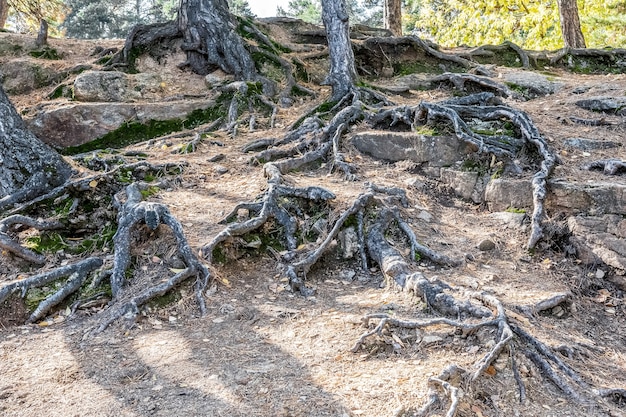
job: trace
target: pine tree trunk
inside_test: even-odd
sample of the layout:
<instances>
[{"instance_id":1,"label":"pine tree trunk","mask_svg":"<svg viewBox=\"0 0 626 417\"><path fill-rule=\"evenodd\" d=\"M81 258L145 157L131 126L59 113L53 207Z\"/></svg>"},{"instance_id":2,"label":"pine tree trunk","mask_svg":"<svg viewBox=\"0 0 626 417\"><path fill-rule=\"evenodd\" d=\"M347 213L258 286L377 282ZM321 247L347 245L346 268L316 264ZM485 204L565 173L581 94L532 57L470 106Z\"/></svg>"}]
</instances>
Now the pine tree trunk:
<instances>
[{"instance_id":1,"label":"pine tree trunk","mask_svg":"<svg viewBox=\"0 0 626 417\"><path fill-rule=\"evenodd\" d=\"M46 20L45 19L41 19L40 24L40 29L39 29L36 41L36 45L38 48L42 48L42 47L47 45L48 41L48 24Z\"/></svg>"},{"instance_id":2,"label":"pine tree trunk","mask_svg":"<svg viewBox=\"0 0 626 417\"><path fill-rule=\"evenodd\" d=\"M562 33L565 47L578 48L586 48L585 40L581 28L579 17L579 13L577 4L577 0L559 0L558 4L559 6L560 17Z\"/></svg>"},{"instance_id":3,"label":"pine tree trunk","mask_svg":"<svg viewBox=\"0 0 626 417\"><path fill-rule=\"evenodd\" d=\"M384 0L384 28L390 30L393 35L398 37L402 35L402 23L401 4L401 0Z\"/></svg>"},{"instance_id":4,"label":"pine tree trunk","mask_svg":"<svg viewBox=\"0 0 626 417\"><path fill-rule=\"evenodd\" d=\"M3 29L6 23L6 21L8 17L8 0L0 0L0 29Z\"/></svg>"},{"instance_id":5,"label":"pine tree trunk","mask_svg":"<svg viewBox=\"0 0 626 417\"><path fill-rule=\"evenodd\" d=\"M345 0L322 0L322 19L326 29L330 61L330 68L329 73L323 84L332 86L332 101L337 101L347 94L353 89L357 79L356 71L354 65L354 56L349 35L349 23L347 10Z\"/></svg>"},{"instance_id":6,"label":"pine tree trunk","mask_svg":"<svg viewBox=\"0 0 626 417\"><path fill-rule=\"evenodd\" d=\"M27 130L21 118L11 103L0 85L0 208L6 207L7 205L33 198L56 186L63 184L69 177L71 173L71 167L54 150L43 143Z\"/></svg>"},{"instance_id":7,"label":"pine tree trunk","mask_svg":"<svg viewBox=\"0 0 626 417\"><path fill-rule=\"evenodd\" d=\"M236 31L237 27L229 11L227 0L181 0L179 11L179 27L184 39L183 48L187 53L187 64L195 73L206 75L219 67L239 80L253 80L257 78L257 72L253 61L240 36Z\"/></svg>"}]
</instances>

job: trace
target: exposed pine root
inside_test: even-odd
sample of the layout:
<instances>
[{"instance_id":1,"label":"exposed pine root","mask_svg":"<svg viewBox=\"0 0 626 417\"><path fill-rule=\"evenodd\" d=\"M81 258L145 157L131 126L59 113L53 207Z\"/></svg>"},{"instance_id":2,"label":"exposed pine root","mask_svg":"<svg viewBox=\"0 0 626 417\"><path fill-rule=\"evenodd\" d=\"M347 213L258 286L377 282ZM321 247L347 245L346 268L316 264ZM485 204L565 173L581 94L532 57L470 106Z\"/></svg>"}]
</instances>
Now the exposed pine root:
<instances>
[{"instance_id":1,"label":"exposed pine root","mask_svg":"<svg viewBox=\"0 0 626 417\"><path fill-rule=\"evenodd\" d=\"M618 159L606 159L592 162L583 166L583 169L588 170L601 170L606 175L617 175L623 172L626 172L626 161Z\"/></svg>"},{"instance_id":2,"label":"exposed pine root","mask_svg":"<svg viewBox=\"0 0 626 417\"><path fill-rule=\"evenodd\" d=\"M142 197L137 184L133 183L126 188L126 200L123 205L117 200L120 210L118 214L118 229L114 237L114 262L110 279L114 302L119 299L125 282L125 273L130 259L131 231L134 226L140 223L145 223L151 230L155 230L161 223L170 227L177 241L177 248L187 266L185 272L178 273L168 281L173 286L185 279L192 276L196 276L195 291L201 314L205 314L206 309L202 293L210 277L207 267L199 261L186 240L182 226L165 205L158 203L142 201ZM170 289L167 285L162 284L145 292L141 295L133 298L134 302L138 306Z\"/></svg>"},{"instance_id":3,"label":"exposed pine root","mask_svg":"<svg viewBox=\"0 0 626 417\"><path fill-rule=\"evenodd\" d=\"M34 288L41 287L66 276L70 277L67 283L63 286L57 292L40 303L36 309L29 318L28 322L35 322L41 318L52 308L60 303L69 295L78 289L86 279L89 273L102 266L103 262L100 258L92 257L76 263L68 265L18 281L8 284L0 289L0 303L16 292L20 290L23 298L30 288Z\"/></svg>"},{"instance_id":4,"label":"exposed pine root","mask_svg":"<svg viewBox=\"0 0 626 417\"><path fill-rule=\"evenodd\" d=\"M26 216L15 214L0 220L0 248L1 248L21 258L33 263L40 265L45 264L45 257L34 252L29 249L22 246L16 241L10 237L11 229L13 228L25 226L39 230L52 230L62 228L63 224L56 221L48 221L36 220Z\"/></svg>"}]
</instances>

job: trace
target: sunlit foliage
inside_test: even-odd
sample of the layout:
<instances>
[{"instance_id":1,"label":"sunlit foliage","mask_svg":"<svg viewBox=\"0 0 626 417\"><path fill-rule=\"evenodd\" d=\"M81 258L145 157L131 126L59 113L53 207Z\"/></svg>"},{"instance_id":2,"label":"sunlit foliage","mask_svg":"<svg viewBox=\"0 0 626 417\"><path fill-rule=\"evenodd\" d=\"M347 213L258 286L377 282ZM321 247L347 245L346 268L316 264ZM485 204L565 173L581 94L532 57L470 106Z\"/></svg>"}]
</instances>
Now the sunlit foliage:
<instances>
[{"instance_id":1,"label":"sunlit foliage","mask_svg":"<svg viewBox=\"0 0 626 417\"><path fill-rule=\"evenodd\" d=\"M466 45L499 44L506 40L512 41L528 49L556 49L563 46L559 18L557 0L412 0L405 9L404 23L407 31L415 30L417 34L430 37L438 43L447 46ZM582 28L589 47L602 47L606 46L621 47L626 46L626 0L578 0Z\"/></svg>"}]
</instances>

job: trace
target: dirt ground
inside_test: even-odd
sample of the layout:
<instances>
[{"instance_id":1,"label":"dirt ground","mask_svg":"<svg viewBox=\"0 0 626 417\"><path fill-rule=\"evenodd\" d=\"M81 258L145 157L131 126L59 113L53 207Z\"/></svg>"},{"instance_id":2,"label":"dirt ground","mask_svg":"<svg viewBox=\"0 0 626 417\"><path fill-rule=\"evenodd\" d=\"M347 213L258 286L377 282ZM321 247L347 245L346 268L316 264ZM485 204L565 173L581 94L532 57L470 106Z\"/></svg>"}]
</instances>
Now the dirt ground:
<instances>
[{"instance_id":1,"label":"dirt ground","mask_svg":"<svg viewBox=\"0 0 626 417\"><path fill-rule=\"evenodd\" d=\"M35 325L8 325L0 329L0 415L12 416L395 416L404 408L418 407L426 401L427 381L451 363L470 369L493 342L493 329L486 328L466 338L445 327L419 331L398 330L396 336L403 342L399 350L374 337L355 354L350 350L365 329L360 318L370 312L387 312L402 318L430 317L423 303L409 295L382 289L382 277L375 265L366 272L333 251L306 278L317 293L308 299L288 291L271 255L248 255L214 268L216 279L207 292L208 315L199 318L190 283L180 287L172 305L146 308L136 321L120 321L95 337L85 337L102 312L103 305L82 310L68 317L63 310ZM575 354L562 358L593 386L626 388L626 339L624 293L599 276L614 272L605 267L582 268L577 260L551 250L531 255L525 250L527 230L507 228L484 208L461 200L432 180L410 172L405 164L387 164L349 150L351 159L358 161L360 181L348 183L336 175L327 175L326 167L287 175L292 185L322 185L337 195L331 207L338 213L366 188L364 182L407 188L412 207L405 211L420 241L445 255L468 260L459 268L443 268L422 262L414 266L430 278L439 276L455 288L483 289L497 296L511 313L511 320L553 348L570 347ZM280 137L288 123L328 95L328 89L315 87L321 94L317 102L305 101L280 114L277 129L230 137L220 132L190 155L172 155L170 146L134 146L149 152L151 162L186 160L190 164L176 185L152 198L167 205L183 225L192 247L199 248L224 227L217 222L238 202L253 199L267 187L260 167L248 163L249 156L240 152L243 145L259 137ZM563 160L555 175L583 181L601 178L601 174L579 170L583 162L606 157L625 157L623 149L596 152L592 155L562 147L564 138L587 136L626 143L625 118L606 117L620 125L609 127L583 127L562 122L565 116L598 117L571 104L571 90L589 84L589 95L603 91L626 91L626 75L575 75L559 72L555 77L567 86L555 95L511 105L528 112ZM509 362L510 352L504 351L490 375L484 375L462 401L458 416L583 416L626 415L626 406L587 407L564 400L556 387L547 382L528 359L518 364L528 397L522 405ZM139 270L156 281L168 270L163 260L176 245L162 225L151 239L142 240L133 248ZM92 61L88 56L97 41L51 40L52 45L66 52L66 66ZM532 316L521 315L520 309L569 290L573 295L567 307ZM398 103L416 103L446 96L447 92L433 91L389 98ZM38 104L45 91L11 98L20 110ZM16 276L10 261L3 260L0 281ZM477 245L487 238L495 243L495 250L481 252ZM416 178L427 186L419 189L406 185ZM188 82L197 82L193 75L177 74ZM429 222L418 216L425 211L434 216ZM225 156L218 162L208 162L217 153Z\"/></svg>"}]
</instances>

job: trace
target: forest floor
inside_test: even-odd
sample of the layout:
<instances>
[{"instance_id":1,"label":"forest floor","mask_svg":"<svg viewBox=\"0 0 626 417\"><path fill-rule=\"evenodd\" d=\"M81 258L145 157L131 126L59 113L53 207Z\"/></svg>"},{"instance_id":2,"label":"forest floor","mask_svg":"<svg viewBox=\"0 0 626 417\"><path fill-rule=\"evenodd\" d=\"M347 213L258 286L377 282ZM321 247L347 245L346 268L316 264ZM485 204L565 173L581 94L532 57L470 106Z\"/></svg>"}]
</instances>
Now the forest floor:
<instances>
[{"instance_id":1,"label":"forest floor","mask_svg":"<svg viewBox=\"0 0 626 417\"><path fill-rule=\"evenodd\" d=\"M446 328L397 331L403 345L399 351L379 340L371 340L355 354L350 349L365 329L360 317L371 312L390 312L396 317L408 318L423 315L424 304L407 294L381 289L382 277L377 267L365 272L333 251L307 275L307 281L317 292L307 299L286 289L270 254L244 256L213 268L217 277L207 292L208 316L199 317L190 283L180 287L172 304L145 309L137 321L115 323L96 337L84 337L104 306L93 307L66 318L64 310L37 324L0 326L0 414L8 416L370 416L393 416L401 407L415 407L426 402L428 377L438 375L449 363L469 367L488 349L489 331L465 338ZM462 200L436 182L412 172L406 164L380 162L349 149L349 156L359 169L359 181L349 182L327 172L327 167L288 174L289 181L298 186L319 185L338 195L332 204L337 212L349 206L369 182L407 189L417 236L428 246L451 257L469 259L459 268L444 268L421 262L415 266L430 278L438 275L451 285L485 290L497 296L523 327L551 347L570 346L581 354L564 360L597 387L626 387L626 309L623 292L601 278L607 267L583 268L577 260L555 251L539 251L532 256L525 248L528 230L506 227L485 208ZM253 139L282 136L287 125L331 93L327 88L310 85L320 93L318 100L305 100L278 114L277 128L250 133L242 131L235 139L220 131L188 155L172 154L169 146L146 149L146 143L128 147L149 152L151 162L186 160L189 164L174 188L160 191L153 199L167 205L182 224L193 249L201 247L224 227L217 223L240 201L253 200L267 185L260 166L251 165L241 148ZM565 85L557 94L527 101L509 101L512 106L527 112L562 159L557 175L586 182L603 175L578 169L587 160L624 156L624 148L587 153L562 146L563 139L584 136L626 143L624 117L619 128L595 127L563 123L566 116L598 117L572 104L572 89L588 85L591 92L626 91L626 75L579 75L552 68L553 78ZM603 408L590 410L563 399L557 389L545 381L530 361L519 364L528 397L522 405L506 352L463 400L458 416L574 416L611 415ZM163 273L166 254L175 248L167 230L159 229L151 239L141 239L131 250L148 276ZM52 46L64 52L64 66L93 61L92 49L104 42L51 39ZM563 292L573 293L569 305L530 317L514 313L516 306L529 306ZM450 95L449 91L414 91L408 96L389 96L396 103L430 102ZM11 98L20 111L40 103L50 88ZM6 258L1 265L0 282L20 273ZM203 81L200 77L180 72L180 86ZM481 251L477 245L487 239L495 242L495 250ZM409 186L415 179L426 185L422 189ZM209 160L220 153L224 156L218 163ZM424 211L433 217L423 221ZM106 41L119 46L124 41Z\"/></svg>"}]
</instances>

